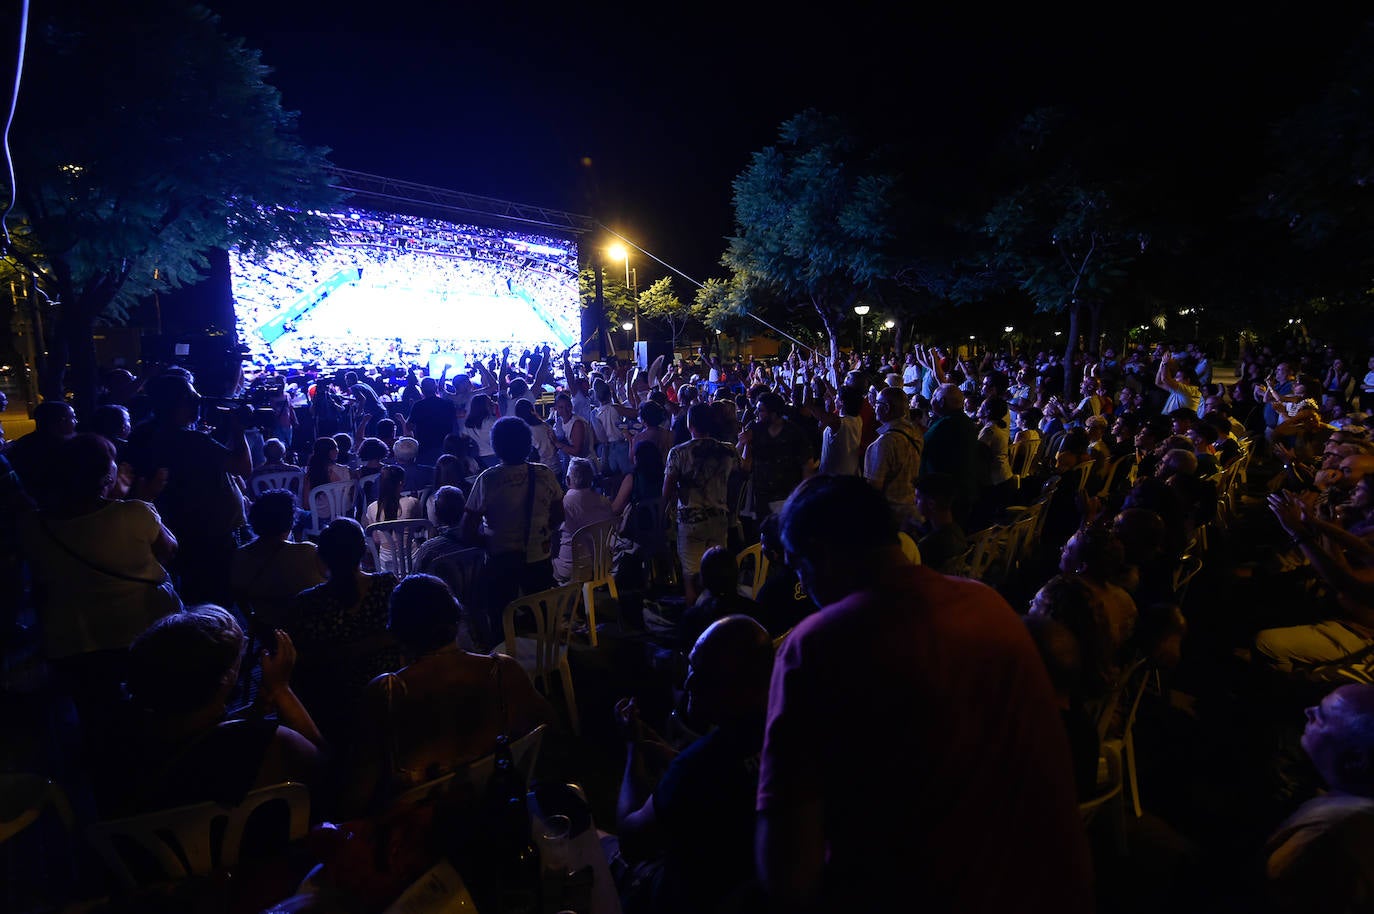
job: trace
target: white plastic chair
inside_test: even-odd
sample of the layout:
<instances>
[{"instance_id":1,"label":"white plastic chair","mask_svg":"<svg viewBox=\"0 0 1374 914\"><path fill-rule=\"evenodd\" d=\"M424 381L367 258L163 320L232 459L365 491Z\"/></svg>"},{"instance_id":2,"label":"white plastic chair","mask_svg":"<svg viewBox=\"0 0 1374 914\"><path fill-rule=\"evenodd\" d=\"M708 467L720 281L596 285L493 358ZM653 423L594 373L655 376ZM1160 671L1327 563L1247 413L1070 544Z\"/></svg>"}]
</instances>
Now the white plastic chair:
<instances>
[{"instance_id":1,"label":"white plastic chair","mask_svg":"<svg viewBox=\"0 0 1374 914\"><path fill-rule=\"evenodd\" d=\"M414 555L417 548L432 532L432 526L427 518L422 517L375 522L365 528L365 542L376 571L389 571L401 578L411 573ZM387 560L383 560L382 549L383 541L387 545L389 553Z\"/></svg>"},{"instance_id":2,"label":"white plastic chair","mask_svg":"<svg viewBox=\"0 0 1374 914\"><path fill-rule=\"evenodd\" d=\"M272 471L259 471L250 475L248 482L250 498L255 499L266 491L278 489L284 489L291 492L299 506L305 475L304 470L297 468L288 470Z\"/></svg>"},{"instance_id":3,"label":"white plastic chair","mask_svg":"<svg viewBox=\"0 0 1374 914\"><path fill-rule=\"evenodd\" d=\"M597 628L595 612L595 592L604 586L612 599L619 600L618 591L612 569L617 518L586 525L573 532L572 543L573 562L569 583L581 585L582 600L587 622L589 645L597 647Z\"/></svg>"},{"instance_id":4,"label":"white plastic chair","mask_svg":"<svg viewBox=\"0 0 1374 914\"><path fill-rule=\"evenodd\" d=\"M309 536L318 536L333 518L352 516L357 485L356 481L348 480L342 482L325 484L311 488L308 494L306 508L309 512L303 532Z\"/></svg>"},{"instance_id":5,"label":"white plastic chair","mask_svg":"<svg viewBox=\"0 0 1374 914\"><path fill-rule=\"evenodd\" d=\"M552 677L558 676L571 731L575 734L580 732L578 715L568 655L570 637L582 588L578 583L573 582L562 586L521 596L507 604L503 616L504 642L496 648L496 652L510 655L520 663L543 694L549 696ZM516 634L518 624L526 634Z\"/></svg>"},{"instance_id":6,"label":"white plastic chair","mask_svg":"<svg viewBox=\"0 0 1374 914\"><path fill-rule=\"evenodd\" d=\"M251 791L239 805L232 807L210 802L182 806L121 819L97 822L87 827L87 839L124 888L135 889L141 884L119 849L122 842L131 842L151 856L162 870L166 881L175 882L194 876L203 876L238 863L245 829L254 812L269 803L284 802L289 812L288 837L293 840L304 838L309 826L310 794L306 784L285 782Z\"/></svg>"}]
</instances>

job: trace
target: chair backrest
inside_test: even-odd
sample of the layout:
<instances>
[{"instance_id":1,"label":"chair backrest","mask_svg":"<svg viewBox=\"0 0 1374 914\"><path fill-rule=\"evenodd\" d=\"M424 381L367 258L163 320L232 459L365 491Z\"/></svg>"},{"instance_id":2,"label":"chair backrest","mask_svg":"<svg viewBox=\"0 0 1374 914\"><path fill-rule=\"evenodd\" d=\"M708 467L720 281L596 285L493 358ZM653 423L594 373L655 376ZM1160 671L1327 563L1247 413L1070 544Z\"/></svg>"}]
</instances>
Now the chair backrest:
<instances>
[{"instance_id":1,"label":"chair backrest","mask_svg":"<svg viewBox=\"0 0 1374 914\"><path fill-rule=\"evenodd\" d=\"M1133 454L1127 453L1111 459L1107 466L1102 483L1096 494L1103 498L1109 496L1124 478L1122 471L1127 462L1133 460Z\"/></svg>"},{"instance_id":2,"label":"chair backrest","mask_svg":"<svg viewBox=\"0 0 1374 914\"><path fill-rule=\"evenodd\" d=\"M433 561L426 570L446 582L461 605L470 612L485 604L484 595L481 591L483 571L487 560L487 551L479 546L453 552Z\"/></svg>"},{"instance_id":3,"label":"chair backrest","mask_svg":"<svg viewBox=\"0 0 1374 914\"><path fill-rule=\"evenodd\" d=\"M195 804L152 812L127 818L93 823L87 828L87 837L101 858L124 887L137 888L140 882L122 849L132 845L156 863L164 874L164 881L178 881L188 877L208 875L217 868L233 866L238 862L245 829L255 812L270 803L284 802L289 813L288 837L293 840L303 838L309 827L310 793L306 785L294 781L252 790L238 806L230 807L211 802Z\"/></svg>"},{"instance_id":4,"label":"chair backrest","mask_svg":"<svg viewBox=\"0 0 1374 914\"><path fill-rule=\"evenodd\" d=\"M523 632L525 637L533 639L533 669L528 670L535 683L544 693L548 694L550 678L565 660L572 631L574 618L583 587L575 582L522 596L510 602L503 612L504 648L515 657L518 632Z\"/></svg>"},{"instance_id":5,"label":"chair backrest","mask_svg":"<svg viewBox=\"0 0 1374 914\"><path fill-rule=\"evenodd\" d=\"M278 489L284 489L291 492L299 506L301 500L304 478L304 470L297 468L287 470L261 471L253 473L248 480L250 498L255 498L267 491Z\"/></svg>"},{"instance_id":6,"label":"chair backrest","mask_svg":"<svg viewBox=\"0 0 1374 914\"><path fill-rule=\"evenodd\" d=\"M1061 429L1050 436L1048 440L1043 441L1036 456L1042 468L1048 472L1053 472L1057 455L1067 435L1067 429Z\"/></svg>"},{"instance_id":7,"label":"chair backrest","mask_svg":"<svg viewBox=\"0 0 1374 914\"><path fill-rule=\"evenodd\" d=\"M1042 438L1036 437L1017 441L1011 446L1009 461L1012 473L1018 480L1032 474L1034 463L1042 444Z\"/></svg>"},{"instance_id":8,"label":"chair backrest","mask_svg":"<svg viewBox=\"0 0 1374 914\"><path fill-rule=\"evenodd\" d=\"M1064 484L1072 487L1075 492L1082 492L1086 490L1090 476L1094 466L1093 461L1085 461L1065 471L1061 474Z\"/></svg>"},{"instance_id":9,"label":"chair backrest","mask_svg":"<svg viewBox=\"0 0 1374 914\"><path fill-rule=\"evenodd\" d=\"M1203 566L1203 559L1197 554L1185 554L1181 559L1173 574L1172 586L1175 601L1181 604L1187 592L1190 583Z\"/></svg>"},{"instance_id":10,"label":"chair backrest","mask_svg":"<svg viewBox=\"0 0 1374 914\"><path fill-rule=\"evenodd\" d=\"M317 536L330 521L337 517L347 517L352 515L357 484L353 479L341 482L324 484L310 489L305 506L310 513L306 523L306 533Z\"/></svg>"},{"instance_id":11,"label":"chair backrest","mask_svg":"<svg viewBox=\"0 0 1374 914\"><path fill-rule=\"evenodd\" d=\"M1146 667L1147 659L1141 658L1134 661L1123 669L1110 690L1099 705L1096 724L1100 740L1105 740L1125 727L1127 721L1133 723L1135 710L1149 680L1149 671ZM1127 716L1122 718L1123 707Z\"/></svg>"},{"instance_id":12,"label":"chair backrest","mask_svg":"<svg viewBox=\"0 0 1374 914\"><path fill-rule=\"evenodd\" d=\"M978 580L983 579L1006 545L1009 529L1008 525L992 525L972 535L968 556L968 576Z\"/></svg>"},{"instance_id":13,"label":"chair backrest","mask_svg":"<svg viewBox=\"0 0 1374 914\"><path fill-rule=\"evenodd\" d=\"M365 541L373 560L374 568L379 571L391 571L400 578L411 573L413 556L418 545L432 533L432 526L426 517L381 521L368 525L365 531ZM384 557L380 552L384 541L389 548L390 556Z\"/></svg>"},{"instance_id":14,"label":"chair backrest","mask_svg":"<svg viewBox=\"0 0 1374 914\"><path fill-rule=\"evenodd\" d=\"M495 754L490 753L453 771L400 793L392 801L392 808L403 808L453 795L459 791L475 799L482 797L495 767ZM510 747L515 768L527 789L531 782L547 725L542 724L512 741Z\"/></svg>"},{"instance_id":15,"label":"chair backrest","mask_svg":"<svg viewBox=\"0 0 1374 914\"><path fill-rule=\"evenodd\" d=\"M618 518L581 526L572 534L572 565L571 582L597 582L607 580L611 577L615 534Z\"/></svg>"},{"instance_id":16,"label":"chair backrest","mask_svg":"<svg viewBox=\"0 0 1374 914\"><path fill-rule=\"evenodd\" d=\"M1099 762L1099 775L1093 796L1078 803L1079 813L1085 824L1092 821L1102 806L1121 795L1124 787L1124 773L1120 749L1110 743L1103 745Z\"/></svg>"},{"instance_id":17,"label":"chair backrest","mask_svg":"<svg viewBox=\"0 0 1374 914\"><path fill-rule=\"evenodd\" d=\"M763 583L767 577L769 562L763 551L761 543L755 543L740 552L737 556L737 562L741 575L741 582L748 576L748 584L741 583L740 590L743 595L756 598Z\"/></svg>"}]
</instances>

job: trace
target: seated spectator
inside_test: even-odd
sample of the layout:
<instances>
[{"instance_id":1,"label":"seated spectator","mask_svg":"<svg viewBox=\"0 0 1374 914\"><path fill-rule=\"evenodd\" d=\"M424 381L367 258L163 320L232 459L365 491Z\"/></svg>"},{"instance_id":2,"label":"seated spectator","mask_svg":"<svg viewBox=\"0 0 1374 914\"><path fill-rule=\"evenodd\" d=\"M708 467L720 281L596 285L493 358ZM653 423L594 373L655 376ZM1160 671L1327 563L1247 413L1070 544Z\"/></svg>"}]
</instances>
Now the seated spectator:
<instances>
[{"instance_id":1,"label":"seated spectator","mask_svg":"<svg viewBox=\"0 0 1374 914\"><path fill-rule=\"evenodd\" d=\"M677 753L641 719L635 698L618 700L615 711L625 741L626 763L616 810L618 851L612 862L629 866L620 883L625 914L640 912L764 910L768 904L758 893L753 856L754 802L758 779L757 755L762 745L774 651L768 632L747 616L731 615L711 623L691 648L686 684L686 715L693 730L705 734ZM650 777L666 765L656 784Z\"/></svg>"},{"instance_id":2,"label":"seated spectator","mask_svg":"<svg viewBox=\"0 0 1374 914\"><path fill-rule=\"evenodd\" d=\"M1062 573L1079 576L1093 593L1101 612L1099 654L1085 653L1085 657L1107 662L1104 671L1113 673L1129 659L1132 638L1138 615L1138 609L1129 594L1114 582L1124 566L1124 547L1110 526L1099 524L1084 526L1072 536L1062 549L1059 569Z\"/></svg>"},{"instance_id":3,"label":"seated spectator","mask_svg":"<svg viewBox=\"0 0 1374 914\"><path fill-rule=\"evenodd\" d=\"M301 592L291 606L282 627L290 633L299 653L297 688L323 731L337 748L346 745L352 733L354 715L363 689L375 676L399 667L399 648L387 630L387 600L397 581L391 572L368 573L361 568L366 549L362 527L352 518L336 518L326 526L318 540L318 555L326 570L325 582Z\"/></svg>"},{"instance_id":4,"label":"seated spectator","mask_svg":"<svg viewBox=\"0 0 1374 914\"><path fill-rule=\"evenodd\" d=\"M1080 803L1091 798L1097 793L1098 766L1101 746L1095 721L1085 706L1083 688L1083 656L1079 639L1066 624L1042 613L1031 613L1024 617L1024 622L1045 663L1068 738L1072 755L1077 793Z\"/></svg>"},{"instance_id":5,"label":"seated spectator","mask_svg":"<svg viewBox=\"0 0 1374 914\"><path fill-rule=\"evenodd\" d=\"M361 520L364 529L371 525L385 521L417 519L421 517L420 501L416 496L402 494L406 479L404 470L398 465L383 466L378 478L377 499L368 505L364 511ZM398 572L399 568L398 545L401 538L396 534L387 532L373 533L377 554L378 570Z\"/></svg>"},{"instance_id":6,"label":"seated spectator","mask_svg":"<svg viewBox=\"0 0 1374 914\"><path fill-rule=\"evenodd\" d=\"M353 477L349 468L336 462L340 452L336 440L332 437L321 437L316 439L312 454L307 464L301 500L308 505L308 493L317 486L348 481Z\"/></svg>"},{"instance_id":7,"label":"seated spectator","mask_svg":"<svg viewBox=\"0 0 1374 914\"><path fill-rule=\"evenodd\" d=\"M61 483L47 507L18 516L19 542L28 561L34 605L40 622L44 657L57 676L59 687L72 696L83 729L98 723L118 701L129 645L155 620L182 607L175 593L161 587L178 544L152 505L137 499L122 501L111 498L116 476L115 448L107 439L93 434L78 434L60 442L48 468Z\"/></svg>"},{"instance_id":8,"label":"seated spectator","mask_svg":"<svg viewBox=\"0 0 1374 914\"><path fill-rule=\"evenodd\" d=\"M417 462L419 450L418 440L410 437L402 437L397 439L392 447L393 463L404 471L403 492L417 492L432 485L434 468Z\"/></svg>"},{"instance_id":9,"label":"seated spectator","mask_svg":"<svg viewBox=\"0 0 1374 914\"><path fill-rule=\"evenodd\" d=\"M780 638L799 622L819 609L797 577L795 569L788 565L780 536L780 516L773 513L760 524L760 542L763 555L769 563L767 576L754 598L757 605L755 616L768 630L772 638Z\"/></svg>"},{"instance_id":10,"label":"seated spectator","mask_svg":"<svg viewBox=\"0 0 1374 914\"><path fill-rule=\"evenodd\" d=\"M110 741L92 771L100 817L109 819L210 800L231 806L241 802L249 791L289 780L315 785L320 781L322 736L289 684L297 654L287 633L277 630L273 643L261 651L262 680L253 714L230 714L226 705L237 682L246 637L231 613L208 603L166 616L139 635L128 651L127 704L117 715L118 739Z\"/></svg>"},{"instance_id":11,"label":"seated spectator","mask_svg":"<svg viewBox=\"0 0 1374 914\"><path fill-rule=\"evenodd\" d=\"M255 538L237 549L230 570L230 585L240 612L255 626L254 633L260 636L278 627L297 594L324 581L324 572L314 542L290 542L297 511L295 497L287 490L269 490L261 494L250 507L247 518Z\"/></svg>"},{"instance_id":12,"label":"seated spectator","mask_svg":"<svg viewBox=\"0 0 1374 914\"><path fill-rule=\"evenodd\" d=\"M358 456L353 452L354 439L349 433L336 433L333 437L338 447L338 452L335 458L335 462L347 468L352 472L356 472L360 463Z\"/></svg>"},{"instance_id":13,"label":"seated spectator","mask_svg":"<svg viewBox=\"0 0 1374 914\"><path fill-rule=\"evenodd\" d=\"M1074 693L1078 701L1093 707L1104 698L1119 678L1122 669L1121 656L1099 597L1081 576L1060 573L1052 577L1039 588L1032 600L1028 615L1047 617L1065 625L1075 638L1080 653L1081 675Z\"/></svg>"},{"instance_id":14,"label":"seated spectator","mask_svg":"<svg viewBox=\"0 0 1374 914\"><path fill-rule=\"evenodd\" d=\"M1374 552L1364 541L1317 517L1299 497L1283 489L1268 496L1269 506L1293 545L1299 549L1331 594L1320 609L1326 617L1317 622L1262 630L1255 637L1255 658L1281 674L1299 676L1309 680L1332 681L1344 677L1344 670L1369 667L1374 645L1374 564L1365 563L1355 568L1345 553L1347 549L1362 553Z\"/></svg>"},{"instance_id":15,"label":"seated spectator","mask_svg":"<svg viewBox=\"0 0 1374 914\"><path fill-rule=\"evenodd\" d=\"M1348 683L1333 690L1315 707L1306 708L1307 723L1300 744L1329 790L1306 801L1269 836L1265 850L1266 895L1276 914L1296 914L1302 912L1362 910L1374 895L1374 685Z\"/></svg>"},{"instance_id":16,"label":"seated spectator","mask_svg":"<svg viewBox=\"0 0 1374 914\"><path fill-rule=\"evenodd\" d=\"M924 521L919 524L915 541L920 553L922 564L942 573L959 573L963 566L963 559L968 550L967 536L953 515L953 506L956 495L956 481L947 474L931 473L920 477L916 484L916 506Z\"/></svg>"},{"instance_id":17,"label":"seated spectator","mask_svg":"<svg viewBox=\"0 0 1374 914\"><path fill-rule=\"evenodd\" d=\"M553 560L554 577L557 581L566 583L571 580L574 566L580 561L585 564L590 562L591 555L574 556L573 537L577 530L587 525L611 520L617 516L610 500L592 487L594 472L590 461L584 458L572 458L569 462L567 482L568 488L562 499L564 516L560 526L559 549Z\"/></svg>"},{"instance_id":18,"label":"seated spectator","mask_svg":"<svg viewBox=\"0 0 1374 914\"><path fill-rule=\"evenodd\" d=\"M403 666L378 676L368 684L359 707L358 737L349 763L341 806L343 815L365 815L383 810L398 793L441 776L494 751L498 735L516 738L555 719L549 702L536 691L526 671L510 655L469 653L457 643L462 609L444 581L427 574L411 574L394 587L388 602L388 630L401 647Z\"/></svg>"},{"instance_id":19,"label":"seated spectator","mask_svg":"<svg viewBox=\"0 0 1374 914\"><path fill-rule=\"evenodd\" d=\"M285 444L281 439L271 438L264 441L263 447L264 463L254 472L270 472L277 473L287 470L294 470L300 468L287 461L287 449Z\"/></svg>"},{"instance_id":20,"label":"seated spectator","mask_svg":"<svg viewBox=\"0 0 1374 914\"><path fill-rule=\"evenodd\" d=\"M359 480L375 475L380 472L385 462L391 455L389 447L381 439L374 437L368 437L361 442L358 449L359 464L356 473Z\"/></svg>"},{"instance_id":21,"label":"seated spectator","mask_svg":"<svg viewBox=\"0 0 1374 914\"><path fill-rule=\"evenodd\" d=\"M694 604L686 608L677 627L676 639L682 651L688 650L711 623L728 615L740 614L755 617L758 611L755 601L739 593L739 567L734 554L723 546L714 546L707 549L702 555L700 575L702 589Z\"/></svg>"},{"instance_id":22,"label":"seated spectator","mask_svg":"<svg viewBox=\"0 0 1374 914\"><path fill-rule=\"evenodd\" d=\"M432 487L434 493L444 486L451 486L465 493L469 486L466 480L469 474L463 460L455 455L444 453L436 461ZM433 495L426 502L426 514L431 523L437 527L438 523Z\"/></svg>"},{"instance_id":23,"label":"seated spectator","mask_svg":"<svg viewBox=\"0 0 1374 914\"><path fill-rule=\"evenodd\" d=\"M1173 598L1173 576L1179 561L1179 554L1166 549L1166 532L1164 519L1156 512L1142 507L1126 507L1113 518L1113 529L1123 548L1123 568L1115 581L1132 596L1138 607Z\"/></svg>"}]
</instances>

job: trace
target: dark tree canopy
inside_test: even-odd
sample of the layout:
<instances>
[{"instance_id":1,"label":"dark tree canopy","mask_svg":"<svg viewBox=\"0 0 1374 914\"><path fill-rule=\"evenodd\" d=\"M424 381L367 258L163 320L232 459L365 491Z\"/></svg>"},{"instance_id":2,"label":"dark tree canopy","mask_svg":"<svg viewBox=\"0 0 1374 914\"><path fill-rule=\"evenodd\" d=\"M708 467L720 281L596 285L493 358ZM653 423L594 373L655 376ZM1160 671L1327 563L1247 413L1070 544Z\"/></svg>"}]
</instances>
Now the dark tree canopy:
<instances>
[{"instance_id":1,"label":"dark tree canopy","mask_svg":"<svg viewBox=\"0 0 1374 914\"><path fill-rule=\"evenodd\" d=\"M298 137L295 112L285 111L258 53L219 31L219 18L204 7L168 0L141 3L135 15L124 5L64 0L35 7L13 132L15 210L7 221L3 269L37 294L51 345L43 377L44 396L61 397L68 359L73 375L66 380L82 405L90 403L96 386L91 330L98 321L121 322L140 298L198 282L206 275L209 251L235 245L252 254L283 243L301 250L329 236L326 223L315 215L335 207L340 197L329 185L327 150L306 147Z\"/></svg>"}]
</instances>

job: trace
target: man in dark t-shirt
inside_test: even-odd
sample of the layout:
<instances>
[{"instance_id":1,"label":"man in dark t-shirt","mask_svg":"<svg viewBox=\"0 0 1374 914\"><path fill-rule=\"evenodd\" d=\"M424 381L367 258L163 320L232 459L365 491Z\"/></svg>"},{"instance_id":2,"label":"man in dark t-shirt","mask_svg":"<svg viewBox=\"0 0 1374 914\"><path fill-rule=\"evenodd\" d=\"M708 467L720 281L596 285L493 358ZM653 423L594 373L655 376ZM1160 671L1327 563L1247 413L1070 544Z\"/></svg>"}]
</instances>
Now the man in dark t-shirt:
<instances>
[{"instance_id":1,"label":"man in dark t-shirt","mask_svg":"<svg viewBox=\"0 0 1374 914\"><path fill-rule=\"evenodd\" d=\"M628 762L617 805L620 862L629 865L632 878L621 881L623 907L627 912L652 911L664 914L718 910L727 898L737 902L757 891L753 856L754 800L773 657L772 642L766 630L748 616L730 615L714 622L701 634L689 656L689 674L685 684L687 725L703 735L674 756L656 786L651 788L645 765L645 751L671 751L656 734L640 721L634 698L617 701L616 713L625 737ZM761 897L753 904L736 904L736 910L763 910Z\"/></svg>"},{"instance_id":2,"label":"man in dark t-shirt","mask_svg":"<svg viewBox=\"0 0 1374 914\"><path fill-rule=\"evenodd\" d=\"M419 443L418 463L433 466L443 451L443 439L454 430L457 419L457 407L452 400L439 396L438 382L433 377L426 377L420 383L422 398L414 403L411 409L408 422L411 434Z\"/></svg>"}]
</instances>

